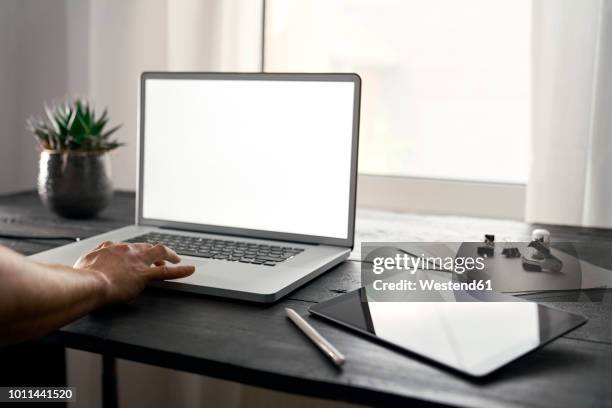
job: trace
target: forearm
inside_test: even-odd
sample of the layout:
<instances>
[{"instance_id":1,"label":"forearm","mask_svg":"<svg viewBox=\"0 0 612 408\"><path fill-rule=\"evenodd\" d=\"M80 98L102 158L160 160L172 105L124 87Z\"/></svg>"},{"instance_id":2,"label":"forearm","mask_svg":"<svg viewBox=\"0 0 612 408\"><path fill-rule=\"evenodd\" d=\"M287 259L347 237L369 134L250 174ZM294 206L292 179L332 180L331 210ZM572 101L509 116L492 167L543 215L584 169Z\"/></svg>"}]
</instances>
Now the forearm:
<instances>
[{"instance_id":1,"label":"forearm","mask_svg":"<svg viewBox=\"0 0 612 408\"><path fill-rule=\"evenodd\" d=\"M95 272L77 270L66 266L38 264L5 248L0 247L0 344L9 344L41 336L86 314L105 303L105 281Z\"/></svg>"}]
</instances>

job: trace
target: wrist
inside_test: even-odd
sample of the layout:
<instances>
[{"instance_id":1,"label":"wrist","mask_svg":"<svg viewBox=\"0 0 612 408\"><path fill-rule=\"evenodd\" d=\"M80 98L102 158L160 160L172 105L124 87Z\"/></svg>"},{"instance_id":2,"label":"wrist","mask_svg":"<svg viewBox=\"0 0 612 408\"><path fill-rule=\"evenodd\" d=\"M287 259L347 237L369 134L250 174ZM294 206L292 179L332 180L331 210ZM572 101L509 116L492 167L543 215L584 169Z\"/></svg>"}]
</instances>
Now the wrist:
<instances>
[{"instance_id":1,"label":"wrist","mask_svg":"<svg viewBox=\"0 0 612 408\"><path fill-rule=\"evenodd\" d=\"M109 294L110 282L105 274L99 271L94 269L84 268L73 268L80 274L88 276L91 279L93 296L92 297L95 301L95 307L103 306L110 303Z\"/></svg>"}]
</instances>

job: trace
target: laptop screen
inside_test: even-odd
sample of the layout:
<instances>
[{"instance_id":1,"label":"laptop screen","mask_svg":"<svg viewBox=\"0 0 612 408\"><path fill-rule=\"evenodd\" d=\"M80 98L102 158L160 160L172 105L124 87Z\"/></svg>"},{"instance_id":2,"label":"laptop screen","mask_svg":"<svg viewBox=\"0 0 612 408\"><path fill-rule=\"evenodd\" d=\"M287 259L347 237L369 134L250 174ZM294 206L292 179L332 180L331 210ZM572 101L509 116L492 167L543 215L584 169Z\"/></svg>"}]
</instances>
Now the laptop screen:
<instances>
[{"instance_id":1,"label":"laptop screen","mask_svg":"<svg viewBox=\"0 0 612 408\"><path fill-rule=\"evenodd\" d=\"M142 210L142 218L205 225L343 239L349 238L349 213L353 130L355 81L271 80L169 78L145 78L143 127Z\"/></svg>"}]
</instances>

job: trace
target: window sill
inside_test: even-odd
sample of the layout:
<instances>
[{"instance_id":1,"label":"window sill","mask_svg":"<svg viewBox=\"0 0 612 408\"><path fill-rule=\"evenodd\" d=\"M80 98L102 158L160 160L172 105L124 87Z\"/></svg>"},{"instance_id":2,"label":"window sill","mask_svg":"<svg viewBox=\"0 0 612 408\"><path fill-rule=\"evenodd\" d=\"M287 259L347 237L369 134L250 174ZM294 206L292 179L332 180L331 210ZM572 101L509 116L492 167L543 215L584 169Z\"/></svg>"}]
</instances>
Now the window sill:
<instances>
[{"instance_id":1,"label":"window sill","mask_svg":"<svg viewBox=\"0 0 612 408\"><path fill-rule=\"evenodd\" d=\"M525 185L481 182L427 179L359 174L358 178L357 199L357 206L361 208L371 208L402 212L483 217L519 220L524 220L525 208Z\"/></svg>"}]
</instances>

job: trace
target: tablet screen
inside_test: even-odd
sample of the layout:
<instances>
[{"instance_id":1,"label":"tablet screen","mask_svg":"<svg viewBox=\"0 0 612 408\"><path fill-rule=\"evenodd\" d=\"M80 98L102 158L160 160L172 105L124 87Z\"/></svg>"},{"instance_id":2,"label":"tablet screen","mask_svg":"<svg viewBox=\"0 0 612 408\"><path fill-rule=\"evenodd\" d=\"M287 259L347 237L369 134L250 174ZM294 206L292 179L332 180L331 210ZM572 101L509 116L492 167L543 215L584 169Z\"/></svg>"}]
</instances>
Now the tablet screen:
<instances>
[{"instance_id":1,"label":"tablet screen","mask_svg":"<svg viewBox=\"0 0 612 408\"><path fill-rule=\"evenodd\" d=\"M586 322L584 317L509 296L495 293L487 293L488 302L481 302L469 293L461 293L462 302L392 302L368 301L366 287L310 307L312 313L373 336L383 341L420 355L472 376L483 376Z\"/></svg>"}]
</instances>

